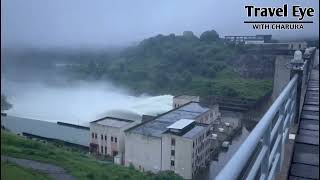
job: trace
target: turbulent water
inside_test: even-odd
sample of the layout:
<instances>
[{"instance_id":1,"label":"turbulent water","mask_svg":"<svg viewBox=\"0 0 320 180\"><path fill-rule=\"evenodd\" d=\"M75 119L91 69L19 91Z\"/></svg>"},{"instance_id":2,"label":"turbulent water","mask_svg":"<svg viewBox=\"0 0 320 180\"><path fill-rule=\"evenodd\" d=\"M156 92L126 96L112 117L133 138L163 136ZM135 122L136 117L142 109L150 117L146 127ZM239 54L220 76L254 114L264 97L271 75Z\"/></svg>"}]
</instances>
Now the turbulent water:
<instances>
[{"instance_id":1,"label":"turbulent water","mask_svg":"<svg viewBox=\"0 0 320 180\"><path fill-rule=\"evenodd\" d=\"M82 82L71 85L67 87L57 86L49 86L42 83L26 83L5 81L7 82L2 82L3 90L7 96L10 103L13 104L13 108L6 112L9 114L22 117L38 119L48 121L60 121L82 125L88 125L89 122L105 116L110 116L135 120L140 119L143 114L148 115L156 115L167 111L172 108L172 95L150 96L146 95L136 96L132 96L129 92L105 83L94 83Z\"/></svg>"}]
</instances>

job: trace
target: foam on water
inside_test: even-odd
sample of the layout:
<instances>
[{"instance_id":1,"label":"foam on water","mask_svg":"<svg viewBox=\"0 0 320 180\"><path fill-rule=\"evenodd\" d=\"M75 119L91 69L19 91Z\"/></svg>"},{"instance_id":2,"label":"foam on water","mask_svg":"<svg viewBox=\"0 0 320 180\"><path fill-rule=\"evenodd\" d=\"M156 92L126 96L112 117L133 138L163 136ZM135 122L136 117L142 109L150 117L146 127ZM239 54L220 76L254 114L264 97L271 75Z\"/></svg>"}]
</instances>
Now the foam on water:
<instances>
[{"instance_id":1,"label":"foam on water","mask_svg":"<svg viewBox=\"0 0 320 180\"><path fill-rule=\"evenodd\" d=\"M8 101L13 104L13 108L8 111L8 114L17 116L37 119L56 122L57 121L61 121L75 124L86 125L91 121L106 116L112 116L136 120L140 118L143 114L148 115L156 115L167 111L172 108L172 95L150 96L146 95L138 96L133 96L125 91L110 85L106 86L106 83L84 83L84 82L68 87L52 87L41 84L36 84L14 83L11 82L6 84L5 93L8 97Z\"/></svg>"}]
</instances>

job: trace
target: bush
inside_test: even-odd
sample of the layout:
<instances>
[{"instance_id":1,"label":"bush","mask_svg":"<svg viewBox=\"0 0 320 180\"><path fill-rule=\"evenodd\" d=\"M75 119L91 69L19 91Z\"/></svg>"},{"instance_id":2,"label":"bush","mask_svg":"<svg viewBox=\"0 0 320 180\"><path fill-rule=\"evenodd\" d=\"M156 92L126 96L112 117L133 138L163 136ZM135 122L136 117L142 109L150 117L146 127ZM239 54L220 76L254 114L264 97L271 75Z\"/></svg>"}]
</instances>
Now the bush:
<instances>
[{"instance_id":1,"label":"bush","mask_svg":"<svg viewBox=\"0 0 320 180\"><path fill-rule=\"evenodd\" d=\"M207 31L203 32L200 36L200 40L202 41L211 42L209 41L213 42L218 40L219 38L219 34L214 30L210 30L212 31Z\"/></svg>"}]
</instances>

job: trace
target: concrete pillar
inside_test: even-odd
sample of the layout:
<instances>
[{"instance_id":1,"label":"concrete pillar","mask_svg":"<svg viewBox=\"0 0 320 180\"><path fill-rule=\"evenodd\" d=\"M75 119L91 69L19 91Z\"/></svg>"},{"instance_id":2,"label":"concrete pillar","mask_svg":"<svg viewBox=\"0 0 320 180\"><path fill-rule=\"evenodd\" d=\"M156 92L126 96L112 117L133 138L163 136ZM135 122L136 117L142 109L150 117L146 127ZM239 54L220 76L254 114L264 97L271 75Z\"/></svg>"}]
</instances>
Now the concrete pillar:
<instances>
[{"instance_id":1,"label":"concrete pillar","mask_svg":"<svg viewBox=\"0 0 320 180\"><path fill-rule=\"evenodd\" d=\"M300 118L300 113L302 106L301 102L303 98L301 95L302 95L302 89L303 75L304 67L303 69L304 64L304 60L303 60L301 51L295 51L294 57L291 61L291 67L292 65L290 76L291 79L294 75L298 74L297 94L296 101L296 114L295 123L298 123Z\"/></svg>"},{"instance_id":2,"label":"concrete pillar","mask_svg":"<svg viewBox=\"0 0 320 180\"><path fill-rule=\"evenodd\" d=\"M282 55L277 55L275 61L275 68L273 82L273 86L272 101L274 101L278 96L290 80L290 62L292 58L292 56Z\"/></svg>"}]
</instances>

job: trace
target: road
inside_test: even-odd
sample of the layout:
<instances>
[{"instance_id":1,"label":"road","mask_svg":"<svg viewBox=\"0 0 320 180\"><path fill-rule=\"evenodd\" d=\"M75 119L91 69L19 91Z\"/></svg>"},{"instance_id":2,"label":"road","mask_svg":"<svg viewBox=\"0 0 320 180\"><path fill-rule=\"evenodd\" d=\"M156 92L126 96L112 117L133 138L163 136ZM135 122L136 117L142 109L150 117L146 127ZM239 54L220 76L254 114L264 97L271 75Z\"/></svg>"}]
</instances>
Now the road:
<instances>
[{"instance_id":1,"label":"road","mask_svg":"<svg viewBox=\"0 0 320 180\"><path fill-rule=\"evenodd\" d=\"M1 155L1 161L8 161L12 163L16 164L22 167L32 169L32 170L47 174L56 180L75 180L75 178L67 173L64 169L58 166L52 164L46 163L25 159L15 158Z\"/></svg>"}]
</instances>

